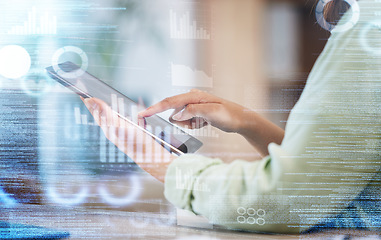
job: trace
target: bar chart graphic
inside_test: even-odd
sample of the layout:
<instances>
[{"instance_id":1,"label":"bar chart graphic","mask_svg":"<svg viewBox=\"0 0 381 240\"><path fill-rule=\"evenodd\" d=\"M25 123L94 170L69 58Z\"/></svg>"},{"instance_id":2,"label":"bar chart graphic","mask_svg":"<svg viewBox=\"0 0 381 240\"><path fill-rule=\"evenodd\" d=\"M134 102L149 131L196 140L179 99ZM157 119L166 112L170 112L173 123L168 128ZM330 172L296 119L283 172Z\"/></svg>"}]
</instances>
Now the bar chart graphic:
<instances>
[{"instance_id":1,"label":"bar chart graphic","mask_svg":"<svg viewBox=\"0 0 381 240\"><path fill-rule=\"evenodd\" d=\"M213 129L215 128L210 125L205 126L205 127L197 129L190 129L190 128L186 126L180 130L179 128L174 128L174 133L175 135L179 135L184 134L184 132L193 136L200 137L218 138L219 136L219 134Z\"/></svg>"},{"instance_id":2,"label":"bar chart graphic","mask_svg":"<svg viewBox=\"0 0 381 240\"><path fill-rule=\"evenodd\" d=\"M170 11L170 37L173 39L192 39L209 40L211 37L210 33L204 28L203 27L199 27L196 21L190 19L190 12L188 11L183 14L184 15L178 16L178 15L172 8Z\"/></svg>"},{"instance_id":3,"label":"bar chart graphic","mask_svg":"<svg viewBox=\"0 0 381 240\"><path fill-rule=\"evenodd\" d=\"M99 154L101 163L132 163L132 161L123 151L127 149L134 149L136 155L134 159L136 163L153 163L170 162L170 155L162 155L163 148L160 144L150 145L151 144L146 145L144 138L145 137L152 140L151 136L141 134L140 130L127 122L126 122L111 118L109 124L111 125L103 125L107 122L105 118L95 111L93 114L95 118L100 117L101 120L102 130L99 130ZM74 117L76 125L93 126L98 126L91 115L81 113L80 107L74 107ZM170 142L170 134L164 134L164 132L170 133L170 129L161 127L159 126L153 127L147 124L144 129L156 136L158 136L166 142ZM122 116L125 116L125 106L123 98L118 98L114 93L111 97L111 108ZM137 116L138 106L131 106L128 111L130 116ZM125 117L130 122L136 122L130 117ZM118 143L119 150L110 142ZM104 136L107 135L108 139Z\"/></svg>"},{"instance_id":4,"label":"bar chart graphic","mask_svg":"<svg viewBox=\"0 0 381 240\"><path fill-rule=\"evenodd\" d=\"M31 11L29 11L27 15L29 19L25 20L23 25L17 26L13 26L8 32L8 34L17 35L52 35L57 34L57 17L52 15L47 12L40 13L37 9L36 7L32 7Z\"/></svg>"},{"instance_id":5,"label":"bar chart graphic","mask_svg":"<svg viewBox=\"0 0 381 240\"><path fill-rule=\"evenodd\" d=\"M195 87L212 88L213 86L213 78L208 76L205 72L197 70L194 70L187 66L183 65L177 65L172 63L171 66L171 72L172 84L173 86L190 87Z\"/></svg>"},{"instance_id":6,"label":"bar chart graphic","mask_svg":"<svg viewBox=\"0 0 381 240\"><path fill-rule=\"evenodd\" d=\"M77 125L95 125L97 124L93 121L88 121L88 115L86 114L81 114L80 109L79 107L75 107L74 109L74 113L75 121Z\"/></svg>"},{"instance_id":7,"label":"bar chart graphic","mask_svg":"<svg viewBox=\"0 0 381 240\"><path fill-rule=\"evenodd\" d=\"M210 188L204 183L200 183L197 177L193 176L192 171L192 170L187 171L187 173L183 174L181 170L182 169L176 168L176 188L178 189L182 189L196 191L206 192L210 192Z\"/></svg>"},{"instance_id":8,"label":"bar chart graphic","mask_svg":"<svg viewBox=\"0 0 381 240\"><path fill-rule=\"evenodd\" d=\"M131 163L132 161L122 152L117 150L115 146L111 143L109 141L101 130L99 130L99 159L101 163ZM90 122L88 119L88 114L82 114L79 106L74 108L74 113L75 123L78 125L93 126L97 126L97 123L94 122L93 117L90 116L91 120ZM89 129L83 127L84 131L88 130Z\"/></svg>"}]
</instances>

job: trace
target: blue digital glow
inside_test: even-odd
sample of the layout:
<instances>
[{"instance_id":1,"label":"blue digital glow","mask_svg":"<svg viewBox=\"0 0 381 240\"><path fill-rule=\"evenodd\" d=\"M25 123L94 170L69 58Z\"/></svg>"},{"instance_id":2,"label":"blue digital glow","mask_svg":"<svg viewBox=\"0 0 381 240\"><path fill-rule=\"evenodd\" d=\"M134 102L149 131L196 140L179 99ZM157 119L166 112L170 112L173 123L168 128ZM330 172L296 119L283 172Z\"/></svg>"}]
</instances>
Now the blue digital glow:
<instances>
[{"instance_id":1,"label":"blue digital glow","mask_svg":"<svg viewBox=\"0 0 381 240\"><path fill-rule=\"evenodd\" d=\"M17 201L15 199L11 198L9 194L7 193L0 187L0 202L4 204L4 205L8 207L12 207L16 205L17 203Z\"/></svg>"}]
</instances>

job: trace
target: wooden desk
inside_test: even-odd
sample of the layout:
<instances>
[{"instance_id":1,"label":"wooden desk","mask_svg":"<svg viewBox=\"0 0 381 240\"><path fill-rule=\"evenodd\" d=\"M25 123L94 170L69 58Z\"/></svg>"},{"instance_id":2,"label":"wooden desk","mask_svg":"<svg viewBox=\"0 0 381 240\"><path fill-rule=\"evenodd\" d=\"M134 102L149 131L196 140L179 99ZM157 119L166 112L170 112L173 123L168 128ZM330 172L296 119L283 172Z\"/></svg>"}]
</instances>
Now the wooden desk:
<instances>
[{"instance_id":1,"label":"wooden desk","mask_svg":"<svg viewBox=\"0 0 381 240\"><path fill-rule=\"evenodd\" d=\"M355 231L337 232L303 235L278 235L247 233L223 230L216 230L200 229L178 226L168 215L162 214L135 212L131 212L77 208L69 208L55 207L43 205L18 205L20 206L9 208L0 208L0 221L8 221L14 223L30 224L68 231L71 235L70 239L173 239L186 240L197 239L201 240L212 239L216 240L239 239L344 239L381 239L381 237L371 232L361 232Z\"/></svg>"}]
</instances>

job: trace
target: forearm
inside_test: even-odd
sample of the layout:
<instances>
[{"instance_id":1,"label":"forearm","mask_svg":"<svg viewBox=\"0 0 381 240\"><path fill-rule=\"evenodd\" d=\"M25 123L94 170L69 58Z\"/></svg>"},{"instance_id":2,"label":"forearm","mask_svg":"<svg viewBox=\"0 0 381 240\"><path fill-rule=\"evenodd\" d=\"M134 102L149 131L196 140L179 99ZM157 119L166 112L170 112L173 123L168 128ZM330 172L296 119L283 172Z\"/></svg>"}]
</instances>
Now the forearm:
<instances>
[{"instance_id":1,"label":"forearm","mask_svg":"<svg viewBox=\"0 0 381 240\"><path fill-rule=\"evenodd\" d=\"M253 111L245 110L240 126L239 130L237 132L241 135L253 146L258 150L261 155L266 156L269 154L268 149L268 145L273 142L280 145L283 139L284 135L284 130L265 118Z\"/></svg>"}]
</instances>

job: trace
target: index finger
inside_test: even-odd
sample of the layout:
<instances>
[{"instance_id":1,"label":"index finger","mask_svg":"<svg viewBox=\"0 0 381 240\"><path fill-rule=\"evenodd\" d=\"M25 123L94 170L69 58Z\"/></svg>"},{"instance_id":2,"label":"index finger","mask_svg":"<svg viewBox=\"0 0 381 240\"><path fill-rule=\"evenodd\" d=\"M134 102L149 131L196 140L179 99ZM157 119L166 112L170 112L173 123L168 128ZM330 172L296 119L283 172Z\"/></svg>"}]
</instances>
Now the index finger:
<instances>
[{"instance_id":1,"label":"index finger","mask_svg":"<svg viewBox=\"0 0 381 240\"><path fill-rule=\"evenodd\" d=\"M141 117L148 117L167 110L172 109L181 109L185 107L185 106L189 104L206 103L212 102L214 103L219 102L217 97L215 97L199 90L192 90L190 92L170 97L166 98L163 100L155 104L143 111L139 113L140 118Z\"/></svg>"}]
</instances>

